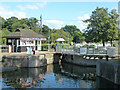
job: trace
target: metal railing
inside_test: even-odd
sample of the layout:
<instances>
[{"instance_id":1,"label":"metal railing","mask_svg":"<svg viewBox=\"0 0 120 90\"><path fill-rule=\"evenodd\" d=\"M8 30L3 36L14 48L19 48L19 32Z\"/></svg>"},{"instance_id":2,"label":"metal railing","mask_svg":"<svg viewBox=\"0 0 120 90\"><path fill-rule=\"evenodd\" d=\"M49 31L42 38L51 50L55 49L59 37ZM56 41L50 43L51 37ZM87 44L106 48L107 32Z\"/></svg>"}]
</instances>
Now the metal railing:
<instances>
[{"instance_id":1,"label":"metal railing","mask_svg":"<svg viewBox=\"0 0 120 90\"><path fill-rule=\"evenodd\" d=\"M96 48L80 47L81 48L62 48L61 46L61 48L58 46L56 46L56 52L59 53L72 54L107 54L107 48L102 47Z\"/></svg>"},{"instance_id":2,"label":"metal railing","mask_svg":"<svg viewBox=\"0 0 120 90\"><path fill-rule=\"evenodd\" d=\"M0 45L0 49L2 53L7 52L9 52L9 46L7 45Z\"/></svg>"}]
</instances>

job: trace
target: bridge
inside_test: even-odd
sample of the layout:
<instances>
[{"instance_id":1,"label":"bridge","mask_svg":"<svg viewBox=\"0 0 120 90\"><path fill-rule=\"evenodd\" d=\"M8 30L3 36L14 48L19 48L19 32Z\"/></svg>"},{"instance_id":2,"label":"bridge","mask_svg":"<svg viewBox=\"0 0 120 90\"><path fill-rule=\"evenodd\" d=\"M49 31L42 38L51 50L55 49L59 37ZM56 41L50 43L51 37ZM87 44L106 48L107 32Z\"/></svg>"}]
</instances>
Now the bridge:
<instances>
[{"instance_id":1,"label":"bridge","mask_svg":"<svg viewBox=\"0 0 120 90\"><path fill-rule=\"evenodd\" d=\"M118 50L116 48L112 47L107 47L106 49L106 47L92 48L85 47L75 48L62 48L56 47L56 53L62 54L75 55L79 55L83 57L83 58L90 59L92 58L97 59L98 58L99 59L106 58L108 61L108 58L114 58L118 56Z\"/></svg>"}]
</instances>

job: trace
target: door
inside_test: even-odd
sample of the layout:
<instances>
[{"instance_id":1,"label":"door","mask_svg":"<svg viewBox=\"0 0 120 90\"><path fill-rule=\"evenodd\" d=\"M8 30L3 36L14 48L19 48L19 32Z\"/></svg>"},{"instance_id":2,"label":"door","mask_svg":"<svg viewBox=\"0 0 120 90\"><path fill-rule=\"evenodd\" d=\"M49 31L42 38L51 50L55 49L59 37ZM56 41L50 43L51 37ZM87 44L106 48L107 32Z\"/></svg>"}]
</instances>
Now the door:
<instances>
[{"instance_id":1,"label":"door","mask_svg":"<svg viewBox=\"0 0 120 90\"><path fill-rule=\"evenodd\" d=\"M35 50L37 50L37 39L35 42Z\"/></svg>"},{"instance_id":2,"label":"door","mask_svg":"<svg viewBox=\"0 0 120 90\"><path fill-rule=\"evenodd\" d=\"M17 52L17 41L18 40L14 39L14 52Z\"/></svg>"}]
</instances>

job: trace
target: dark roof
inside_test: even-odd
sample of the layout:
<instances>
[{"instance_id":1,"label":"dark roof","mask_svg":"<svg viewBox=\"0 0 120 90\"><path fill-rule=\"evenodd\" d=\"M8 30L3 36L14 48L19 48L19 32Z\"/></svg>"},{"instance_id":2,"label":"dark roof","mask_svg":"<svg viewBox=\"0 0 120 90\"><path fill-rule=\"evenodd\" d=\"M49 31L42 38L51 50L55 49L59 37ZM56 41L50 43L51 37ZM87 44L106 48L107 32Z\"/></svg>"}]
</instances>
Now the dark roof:
<instances>
[{"instance_id":1,"label":"dark roof","mask_svg":"<svg viewBox=\"0 0 120 90\"><path fill-rule=\"evenodd\" d=\"M9 34L5 36L2 37L5 38L44 38L44 36L39 34L38 34L32 30L24 29L17 29L16 31Z\"/></svg>"}]
</instances>

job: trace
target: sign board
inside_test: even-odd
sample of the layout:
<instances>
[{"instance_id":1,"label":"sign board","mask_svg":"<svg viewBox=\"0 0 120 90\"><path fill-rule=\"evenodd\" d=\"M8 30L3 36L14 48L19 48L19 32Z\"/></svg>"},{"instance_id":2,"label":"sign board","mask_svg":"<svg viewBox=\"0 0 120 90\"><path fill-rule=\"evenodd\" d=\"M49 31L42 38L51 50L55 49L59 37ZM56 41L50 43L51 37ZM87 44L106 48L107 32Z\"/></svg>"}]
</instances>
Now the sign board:
<instances>
[{"instance_id":1,"label":"sign board","mask_svg":"<svg viewBox=\"0 0 120 90\"><path fill-rule=\"evenodd\" d=\"M107 52L108 56L112 56L111 57L116 55L117 53L115 48L107 48Z\"/></svg>"},{"instance_id":2,"label":"sign board","mask_svg":"<svg viewBox=\"0 0 120 90\"><path fill-rule=\"evenodd\" d=\"M19 38L22 40L41 40L45 41L47 39L45 38Z\"/></svg>"},{"instance_id":3,"label":"sign board","mask_svg":"<svg viewBox=\"0 0 120 90\"><path fill-rule=\"evenodd\" d=\"M87 54L87 48L83 47L81 47L80 50L80 54Z\"/></svg>"}]
</instances>

